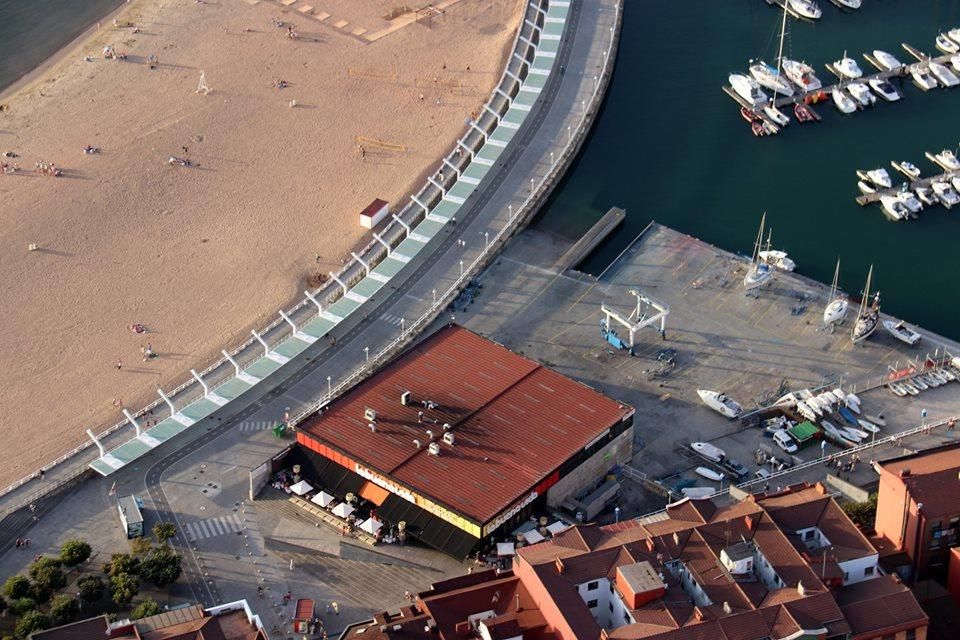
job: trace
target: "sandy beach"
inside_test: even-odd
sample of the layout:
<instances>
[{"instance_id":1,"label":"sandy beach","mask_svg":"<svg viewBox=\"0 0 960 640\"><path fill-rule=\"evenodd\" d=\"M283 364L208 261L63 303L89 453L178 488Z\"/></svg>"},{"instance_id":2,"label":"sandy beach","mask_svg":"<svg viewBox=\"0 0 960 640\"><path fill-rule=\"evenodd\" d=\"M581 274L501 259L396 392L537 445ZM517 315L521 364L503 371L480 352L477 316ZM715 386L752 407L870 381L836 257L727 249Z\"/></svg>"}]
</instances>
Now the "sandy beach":
<instances>
[{"instance_id":1,"label":"sandy beach","mask_svg":"<svg viewBox=\"0 0 960 640\"><path fill-rule=\"evenodd\" d=\"M0 100L0 151L17 154L0 160L20 168L0 176L0 305L5 315L0 339L0 438L4 442L0 486L6 485L82 442L87 427L97 431L122 419L121 406L137 409L156 397L155 390L214 360L220 349L237 344L300 295L309 274L336 270L352 248L370 238L358 223L358 214L374 197L401 204L463 131L471 112L480 108L498 79L523 9L520 0L463 0L433 4L445 9L418 22L390 14L399 4L382 0L263 1L255 0L136 0L102 24L86 41ZM64 174L58 178L34 171L38 162L55 165ZM170 157L189 158L191 167L167 163ZM104 59L106 45L126 59ZM157 357L145 361L142 350L149 343ZM197 92L202 71L210 92ZM149 331L138 335L129 328L141 322Z\"/></svg>"}]
</instances>

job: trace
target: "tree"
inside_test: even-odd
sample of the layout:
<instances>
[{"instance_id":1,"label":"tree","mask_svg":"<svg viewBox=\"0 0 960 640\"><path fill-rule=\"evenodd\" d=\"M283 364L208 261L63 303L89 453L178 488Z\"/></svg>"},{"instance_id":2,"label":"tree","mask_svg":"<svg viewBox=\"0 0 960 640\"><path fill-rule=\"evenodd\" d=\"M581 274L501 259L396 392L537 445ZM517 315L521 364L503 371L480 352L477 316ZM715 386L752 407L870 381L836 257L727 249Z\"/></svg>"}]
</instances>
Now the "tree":
<instances>
[{"instance_id":1,"label":"tree","mask_svg":"<svg viewBox=\"0 0 960 640\"><path fill-rule=\"evenodd\" d=\"M137 594L139 590L139 584L136 577L125 573L119 573L111 577L111 594L114 602L121 606L125 606L129 604Z\"/></svg>"},{"instance_id":2,"label":"tree","mask_svg":"<svg viewBox=\"0 0 960 640\"><path fill-rule=\"evenodd\" d=\"M48 600L51 594L66 586L66 577L59 565L59 561L52 558L44 558L30 566L29 572L34 581L31 590L33 597L42 602Z\"/></svg>"},{"instance_id":3,"label":"tree","mask_svg":"<svg viewBox=\"0 0 960 640\"><path fill-rule=\"evenodd\" d=\"M26 576L16 575L6 579L3 590L4 594L12 599L16 599L25 597L29 594L30 586L30 581Z\"/></svg>"},{"instance_id":4,"label":"tree","mask_svg":"<svg viewBox=\"0 0 960 640\"><path fill-rule=\"evenodd\" d=\"M27 597L23 597L11 601L9 605L9 609L12 614L16 616L20 616L29 611L35 610L37 607L37 603L33 598Z\"/></svg>"},{"instance_id":5,"label":"tree","mask_svg":"<svg viewBox=\"0 0 960 640\"><path fill-rule=\"evenodd\" d=\"M65 594L57 594L52 600L49 609L49 614L53 621L57 625L63 625L73 620L79 614L80 604L77 599Z\"/></svg>"},{"instance_id":6,"label":"tree","mask_svg":"<svg viewBox=\"0 0 960 640\"><path fill-rule=\"evenodd\" d=\"M60 553L60 559L63 565L69 567L73 567L81 564L91 557L92 550L91 546L85 541L76 539L66 541L62 546Z\"/></svg>"},{"instance_id":7,"label":"tree","mask_svg":"<svg viewBox=\"0 0 960 640\"><path fill-rule=\"evenodd\" d=\"M134 555L138 556L142 556L149 552L152 547L152 541L146 537L137 537L131 540L131 549Z\"/></svg>"},{"instance_id":8,"label":"tree","mask_svg":"<svg viewBox=\"0 0 960 640\"><path fill-rule=\"evenodd\" d=\"M148 597L137 606L134 609L130 617L134 620L152 616L161 613L161 609L158 603Z\"/></svg>"},{"instance_id":9,"label":"tree","mask_svg":"<svg viewBox=\"0 0 960 640\"><path fill-rule=\"evenodd\" d=\"M872 530L875 525L878 495L877 493L871 494L866 502L845 502L842 507L845 512L856 525L865 530Z\"/></svg>"},{"instance_id":10,"label":"tree","mask_svg":"<svg viewBox=\"0 0 960 640\"><path fill-rule=\"evenodd\" d=\"M52 624L49 616L39 611L34 610L28 612L21 616L16 625L15 630L16 635L21 638L25 638L34 632L50 628Z\"/></svg>"},{"instance_id":11,"label":"tree","mask_svg":"<svg viewBox=\"0 0 960 640\"><path fill-rule=\"evenodd\" d=\"M182 572L182 558L168 547L154 548L140 563L140 576L160 587L164 587L176 581Z\"/></svg>"},{"instance_id":12,"label":"tree","mask_svg":"<svg viewBox=\"0 0 960 640\"><path fill-rule=\"evenodd\" d=\"M99 576L93 575L88 575L79 579L77 584L79 593L82 600L89 602L96 602L102 597L105 587L104 581Z\"/></svg>"},{"instance_id":13,"label":"tree","mask_svg":"<svg viewBox=\"0 0 960 640\"><path fill-rule=\"evenodd\" d=\"M153 528L153 532L158 542L158 544L165 545L176 535L176 528L174 524L169 522L159 522Z\"/></svg>"},{"instance_id":14,"label":"tree","mask_svg":"<svg viewBox=\"0 0 960 640\"><path fill-rule=\"evenodd\" d=\"M138 573L140 560L131 554L122 553L118 554L113 554L109 563L105 563L102 571L112 577L119 574L135 575Z\"/></svg>"},{"instance_id":15,"label":"tree","mask_svg":"<svg viewBox=\"0 0 960 640\"><path fill-rule=\"evenodd\" d=\"M2 615L6 609L7 604L5 600L1 595L0 598L0 615Z\"/></svg>"}]
</instances>

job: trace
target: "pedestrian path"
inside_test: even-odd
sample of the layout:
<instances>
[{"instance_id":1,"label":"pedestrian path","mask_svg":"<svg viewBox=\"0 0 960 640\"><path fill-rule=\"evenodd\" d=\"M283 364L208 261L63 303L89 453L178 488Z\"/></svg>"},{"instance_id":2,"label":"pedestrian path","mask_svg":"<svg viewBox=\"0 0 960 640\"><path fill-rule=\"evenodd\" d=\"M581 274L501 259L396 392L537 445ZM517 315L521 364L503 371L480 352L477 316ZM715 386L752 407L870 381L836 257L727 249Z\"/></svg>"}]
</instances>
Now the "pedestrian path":
<instances>
[{"instance_id":1,"label":"pedestrian path","mask_svg":"<svg viewBox=\"0 0 960 640\"><path fill-rule=\"evenodd\" d=\"M243 530L243 523L239 516L235 514L231 514L226 516L210 518L185 524L184 529L189 542L194 542L204 539L230 534L234 534Z\"/></svg>"},{"instance_id":2,"label":"pedestrian path","mask_svg":"<svg viewBox=\"0 0 960 640\"><path fill-rule=\"evenodd\" d=\"M389 324L399 327L403 324L403 319L390 313L386 313L381 316L381 320Z\"/></svg>"}]
</instances>

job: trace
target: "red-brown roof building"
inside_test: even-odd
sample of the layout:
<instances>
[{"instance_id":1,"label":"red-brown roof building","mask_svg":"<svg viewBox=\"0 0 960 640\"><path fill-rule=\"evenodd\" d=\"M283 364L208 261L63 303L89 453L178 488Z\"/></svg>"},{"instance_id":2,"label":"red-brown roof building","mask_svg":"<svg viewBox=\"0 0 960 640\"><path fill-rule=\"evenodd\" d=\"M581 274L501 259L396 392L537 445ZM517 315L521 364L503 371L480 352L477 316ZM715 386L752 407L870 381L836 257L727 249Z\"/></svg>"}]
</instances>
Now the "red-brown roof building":
<instances>
[{"instance_id":1,"label":"red-brown roof building","mask_svg":"<svg viewBox=\"0 0 960 640\"><path fill-rule=\"evenodd\" d=\"M911 593L895 576L842 577L851 562L876 557L876 552L820 485L799 484L773 494L760 494L724 508L708 500L681 500L655 516L604 526L575 526L555 535L552 540L518 549L511 572L473 574L440 583L418 596L414 606L349 627L341 637L375 640L482 638L486 640L860 640L885 638L925 640L928 620ZM815 539L797 533L809 530L819 531Z\"/></svg>"},{"instance_id":2,"label":"red-brown roof building","mask_svg":"<svg viewBox=\"0 0 960 640\"><path fill-rule=\"evenodd\" d=\"M555 505L595 484L611 468L630 459L632 452L632 408L461 327L449 324L414 346L300 425L294 455L305 475L330 494L358 493L381 501L376 517L394 524L404 520L410 533L454 555L465 556L478 541L505 526L528 518L532 510L545 504Z\"/></svg>"},{"instance_id":3,"label":"red-brown roof building","mask_svg":"<svg viewBox=\"0 0 960 640\"><path fill-rule=\"evenodd\" d=\"M899 570L905 578L926 579L932 572L942 577L946 576L950 550L957 545L960 532L960 443L953 443L875 464L880 476L875 530L887 555L902 552L906 558Z\"/></svg>"}]
</instances>

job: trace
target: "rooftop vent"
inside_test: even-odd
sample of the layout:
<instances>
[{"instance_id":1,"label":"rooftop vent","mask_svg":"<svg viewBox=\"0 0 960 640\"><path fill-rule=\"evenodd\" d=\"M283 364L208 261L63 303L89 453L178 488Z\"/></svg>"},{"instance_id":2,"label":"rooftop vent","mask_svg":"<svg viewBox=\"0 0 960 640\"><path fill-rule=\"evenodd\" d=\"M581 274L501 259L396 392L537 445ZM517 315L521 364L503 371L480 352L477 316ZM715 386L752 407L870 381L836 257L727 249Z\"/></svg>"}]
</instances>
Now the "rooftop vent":
<instances>
[{"instance_id":1,"label":"rooftop vent","mask_svg":"<svg viewBox=\"0 0 960 640\"><path fill-rule=\"evenodd\" d=\"M439 455L440 451L440 448L438 444L434 442L431 442L428 447L428 450L430 454L435 455Z\"/></svg>"},{"instance_id":2,"label":"rooftop vent","mask_svg":"<svg viewBox=\"0 0 960 640\"><path fill-rule=\"evenodd\" d=\"M430 441L433 441L434 437L434 435L433 431L428 429L425 432L427 436Z\"/></svg>"},{"instance_id":3,"label":"rooftop vent","mask_svg":"<svg viewBox=\"0 0 960 640\"><path fill-rule=\"evenodd\" d=\"M406 406L410 404L411 397L411 393L408 391L406 391L401 394L400 399L402 406Z\"/></svg>"},{"instance_id":4,"label":"rooftop vent","mask_svg":"<svg viewBox=\"0 0 960 640\"><path fill-rule=\"evenodd\" d=\"M377 418L377 414L375 410L371 408L366 408L364 412L364 418L368 421L374 422Z\"/></svg>"},{"instance_id":5,"label":"rooftop vent","mask_svg":"<svg viewBox=\"0 0 960 640\"><path fill-rule=\"evenodd\" d=\"M728 601L724 601L722 607L724 612L729 615L732 614L732 608Z\"/></svg>"},{"instance_id":6,"label":"rooftop vent","mask_svg":"<svg viewBox=\"0 0 960 640\"><path fill-rule=\"evenodd\" d=\"M443 425L443 429L446 431L451 429L452 427L453 426L449 423L444 423Z\"/></svg>"},{"instance_id":7,"label":"rooftop vent","mask_svg":"<svg viewBox=\"0 0 960 640\"><path fill-rule=\"evenodd\" d=\"M371 432L376 432L376 427L375 423L371 422L369 423L368 424L369 429L370 427Z\"/></svg>"},{"instance_id":8,"label":"rooftop vent","mask_svg":"<svg viewBox=\"0 0 960 640\"><path fill-rule=\"evenodd\" d=\"M911 471L909 468L905 468L900 471L900 476L901 478L908 477L911 475Z\"/></svg>"},{"instance_id":9,"label":"rooftop vent","mask_svg":"<svg viewBox=\"0 0 960 640\"><path fill-rule=\"evenodd\" d=\"M414 438L413 443L417 449L421 448L421 444L420 440Z\"/></svg>"},{"instance_id":10,"label":"rooftop vent","mask_svg":"<svg viewBox=\"0 0 960 640\"><path fill-rule=\"evenodd\" d=\"M455 434L447 432L449 433L444 433L443 438L443 442L447 444L452 446L454 443L454 435Z\"/></svg>"}]
</instances>

